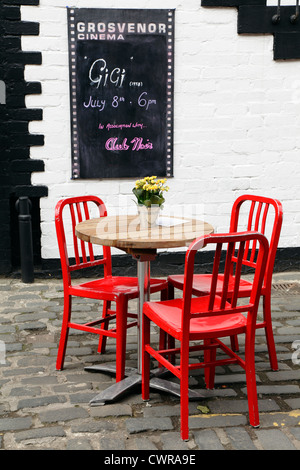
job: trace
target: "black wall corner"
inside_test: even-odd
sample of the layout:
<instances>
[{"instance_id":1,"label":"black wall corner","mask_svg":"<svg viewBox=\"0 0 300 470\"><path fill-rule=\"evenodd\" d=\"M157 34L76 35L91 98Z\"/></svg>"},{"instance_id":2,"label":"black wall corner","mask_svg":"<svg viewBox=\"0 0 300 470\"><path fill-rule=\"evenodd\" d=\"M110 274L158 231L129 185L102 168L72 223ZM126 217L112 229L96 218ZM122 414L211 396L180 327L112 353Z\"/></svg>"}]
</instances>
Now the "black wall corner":
<instances>
[{"instance_id":1,"label":"black wall corner","mask_svg":"<svg viewBox=\"0 0 300 470\"><path fill-rule=\"evenodd\" d=\"M0 275L9 273L20 264L19 254L18 221L15 204L20 195L31 198L34 254L36 263L40 258L40 226L39 199L49 194L46 186L32 186L31 181L31 172L44 171L44 161L30 159L30 146L44 146L44 135L29 134L29 122L42 119L42 109L26 109L25 98L27 94L40 94L42 90L39 82L26 82L24 78L24 69L27 64L34 64L39 65L43 62L41 52L32 52L22 51L21 44L21 35L35 36L39 35L39 24L35 22L25 22L21 20L20 5L39 5L39 0L2 0L0 7L0 59L2 66L0 72L0 155L1 161L0 184Z\"/></svg>"},{"instance_id":2,"label":"black wall corner","mask_svg":"<svg viewBox=\"0 0 300 470\"><path fill-rule=\"evenodd\" d=\"M274 34L274 60L291 60L300 59L300 14L295 20L296 10L296 1L294 6L281 6L279 10L276 6L266 6L266 0L202 0L201 5L204 7L237 7L238 11L238 34Z\"/></svg>"},{"instance_id":3,"label":"black wall corner","mask_svg":"<svg viewBox=\"0 0 300 470\"><path fill-rule=\"evenodd\" d=\"M244 5L266 5L266 0L215 0L202 0L201 3L202 6L211 7L238 7Z\"/></svg>"}]
</instances>

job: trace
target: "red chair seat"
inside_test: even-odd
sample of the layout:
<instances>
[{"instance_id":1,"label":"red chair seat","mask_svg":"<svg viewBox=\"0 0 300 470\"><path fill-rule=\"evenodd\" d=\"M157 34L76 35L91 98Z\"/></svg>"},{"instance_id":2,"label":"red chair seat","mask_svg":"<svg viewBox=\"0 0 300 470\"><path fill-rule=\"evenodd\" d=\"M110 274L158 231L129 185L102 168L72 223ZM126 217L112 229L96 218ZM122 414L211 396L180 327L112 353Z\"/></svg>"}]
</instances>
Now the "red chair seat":
<instances>
[{"instance_id":1,"label":"red chair seat","mask_svg":"<svg viewBox=\"0 0 300 470\"><path fill-rule=\"evenodd\" d=\"M129 298L137 298L139 294L138 281L136 277L108 276L102 279L99 279L70 287L70 293L73 295L98 299L98 298L113 301L120 295L125 295ZM163 287L167 289L167 281L160 279L150 279L150 292L154 293L162 290Z\"/></svg>"},{"instance_id":2,"label":"red chair seat","mask_svg":"<svg viewBox=\"0 0 300 470\"><path fill-rule=\"evenodd\" d=\"M238 334L244 332L246 324L246 318L240 313L236 314L225 314L221 316L206 316L195 319L191 318L190 325L190 339L209 338L215 337L228 336L228 331L231 334ZM170 301L144 303L144 313L157 325L167 333L177 339L181 339L182 327L182 317L183 299L168 300ZM208 310L209 296L202 297L191 299L191 314ZM221 301L221 297L216 296L214 305L216 309L220 308ZM227 308L231 307L230 303L226 303Z\"/></svg>"}]
</instances>

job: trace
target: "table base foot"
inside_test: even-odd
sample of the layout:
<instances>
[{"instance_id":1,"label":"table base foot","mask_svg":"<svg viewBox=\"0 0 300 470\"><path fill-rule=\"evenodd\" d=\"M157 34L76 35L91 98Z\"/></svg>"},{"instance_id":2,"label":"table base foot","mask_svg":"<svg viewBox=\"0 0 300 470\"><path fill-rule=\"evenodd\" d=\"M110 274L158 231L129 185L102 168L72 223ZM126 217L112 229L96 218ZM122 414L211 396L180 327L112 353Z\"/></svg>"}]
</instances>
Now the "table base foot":
<instances>
[{"instance_id":1,"label":"table base foot","mask_svg":"<svg viewBox=\"0 0 300 470\"><path fill-rule=\"evenodd\" d=\"M111 402L115 401L120 398L127 393L133 388L140 384L141 384L141 377L139 374L131 375L121 381L116 383L109 387L105 390L101 392L90 401L90 405L93 406L105 405L107 402Z\"/></svg>"},{"instance_id":2,"label":"table base foot","mask_svg":"<svg viewBox=\"0 0 300 470\"><path fill-rule=\"evenodd\" d=\"M100 364L91 366L87 366L83 369L89 372L101 372L113 375L116 375L116 368L115 363L110 364L109 363L105 364ZM125 370L125 374L126 378L128 376L136 373L136 368L126 367Z\"/></svg>"},{"instance_id":3,"label":"table base foot","mask_svg":"<svg viewBox=\"0 0 300 470\"><path fill-rule=\"evenodd\" d=\"M90 406L100 406L117 400L128 393L132 389L141 384L142 378L135 368L126 368L125 372L126 376L123 380L112 385L105 390L101 392L90 401ZM152 372L150 380L150 388L173 395L180 398L180 385L176 383L161 378L169 373L169 371L162 369L157 369ZM113 374L115 373L115 369L113 365L106 364L108 365L98 365L86 367L85 370L95 372L105 372ZM201 392L189 389L189 400L197 400L205 397L201 393Z\"/></svg>"},{"instance_id":4,"label":"table base foot","mask_svg":"<svg viewBox=\"0 0 300 470\"><path fill-rule=\"evenodd\" d=\"M150 379L150 387L163 392L169 393L180 398L181 395L180 390L180 385L176 383L156 377L154 377ZM189 389L189 399L190 401L199 399L204 398L204 396L201 392L194 390Z\"/></svg>"}]
</instances>

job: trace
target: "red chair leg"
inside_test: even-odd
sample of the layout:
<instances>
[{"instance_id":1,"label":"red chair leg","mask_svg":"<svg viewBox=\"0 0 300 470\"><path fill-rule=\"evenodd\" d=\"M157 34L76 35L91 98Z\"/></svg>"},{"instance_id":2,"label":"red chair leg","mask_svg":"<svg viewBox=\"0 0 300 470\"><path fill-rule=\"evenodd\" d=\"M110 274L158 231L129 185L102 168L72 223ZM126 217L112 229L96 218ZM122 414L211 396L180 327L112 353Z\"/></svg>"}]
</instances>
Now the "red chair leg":
<instances>
[{"instance_id":1,"label":"red chair leg","mask_svg":"<svg viewBox=\"0 0 300 470\"><path fill-rule=\"evenodd\" d=\"M175 346L175 340L169 336L162 330L160 330L159 348L160 350L165 349L167 348L167 344L168 342L168 348L170 349L174 348ZM161 301L168 300L172 298L174 298L174 287L170 285L169 284L168 289L161 290ZM169 355L168 359L170 362L175 363L175 357L171 358ZM159 362L158 367L161 367L161 364ZM171 295L170 293L171 290Z\"/></svg>"},{"instance_id":2,"label":"red chair leg","mask_svg":"<svg viewBox=\"0 0 300 470\"><path fill-rule=\"evenodd\" d=\"M167 340L167 335L164 330L160 330L159 345L159 350L164 349L166 348ZM162 301L168 300L169 288L171 286L168 286L168 289L161 290L160 299ZM160 368L160 363L159 366Z\"/></svg>"},{"instance_id":3,"label":"red chair leg","mask_svg":"<svg viewBox=\"0 0 300 470\"><path fill-rule=\"evenodd\" d=\"M172 336L168 335L165 331L161 330L160 329L159 344L159 348L160 350L169 349L174 349L175 347L175 340ZM170 353L168 356L168 361L172 363L173 364L175 364L175 354L171 355ZM158 367L162 367L163 366L159 363L158 362Z\"/></svg>"},{"instance_id":4,"label":"red chair leg","mask_svg":"<svg viewBox=\"0 0 300 470\"><path fill-rule=\"evenodd\" d=\"M168 300L169 298L169 291L168 289L164 289L161 291L160 300L163 301Z\"/></svg>"},{"instance_id":5,"label":"red chair leg","mask_svg":"<svg viewBox=\"0 0 300 470\"><path fill-rule=\"evenodd\" d=\"M258 405L257 390L255 372L255 338L254 333L252 339L248 338L246 334L245 353L245 362L246 366L245 370L246 374L247 394L248 399L249 419L250 425L254 427L259 427L259 414Z\"/></svg>"},{"instance_id":6,"label":"red chair leg","mask_svg":"<svg viewBox=\"0 0 300 470\"><path fill-rule=\"evenodd\" d=\"M103 311L102 318L103 318L107 319L102 323L102 328L107 331L109 322L108 308L109 310L111 306L111 302L109 301L103 301ZM104 354L106 350L106 346L107 336L103 335L99 335L98 353Z\"/></svg>"},{"instance_id":7,"label":"red chair leg","mask_svg":"<svg viewBox=\"0 0 300 470\"><path fill-rule=\"evenodd\" d=\"M272 327L271 314L271 300L269 295L263 297L263 301L264 319L266 323L265 332L266 336L269 355L270 364L273 371L277 371L278 369L278 364L276 351L273 333Z\"/></svg>"},{"instance_id":8,"label":"red chair leg","mask_svg":"<svg viewBox=\"0 0 300 470\"><path fill-rule=\"evenodd\" d=\"M239 350L239 344L237 335L233 336L232 335L230 339L231 343L231 348L234 352L238 352Z\"/></svg>"},{"instance_id":9,"label":"red chair leg","mask_svg":"<svg viewBox=\"0 0 300 470\"><path fill-rule=\"evenodd\" d=\"M69 329L68 325L70 320L71 314L71 304L72 300L71 296L65 294L64 299L64 307L62 325L60 338L57 357L56 365L56 369L58 370L62 370L63 369L66 350L68 337Z\"/></svg>"},{"instance_id":10,"label":"red chair leg","mask_svg":"<svg viewBox=\"0 0 300 470\"><path fill-rule=\"evenodd\" d=\"M165 331L161 329L160 328L159 341L159 350L163 350L166 349L167 339L167 335ZM163 367L161 363L159 361L158 363L158 368L159 368Z\"/></svg>"},{"instance_id":11,"label":"red chair leg","mask_svg":"<svg viewBox=\"0 0 300 470\"><path fill-rule=\"evenodd\" d=\"M116 304L116 328L117 332L116 341L116 382L123 380L125 376L125 370L126 348L126 336L127 328L126 330L127 316L127 305L128 301L126 297L120 296Z\"/></svg>"},{"instance_id":12,"label":"red chair leg","mask_svg":"<svg viewBox=\"0 0 300 470\"><path fill-rule=\"evenodd\" d=\"M174 349L175 347L175 338L174 338L170 335L168 335L168 349ZM169 360L171 364L175 365L176 359L175 353L174 355L170 354L168 357L168 361Z\"/></svg>"},{"instance_id":13,"label":"red chair leg","mask_svg":"<svg viewBox=\"0 0 300 470\"><path fill-rule=\"evenodd\" d=\"M145 350L145 345L150 343L150 321L145 315L143 318L142 347L142 355L143 353L142 360L142 399L146 401L149 400L149 394L150 372L150 356Z\"/></svg>"},{"instance_id":14,"label":"red chair leg","mask_svg":"<svg viewBox=\"0 0 300 470\"><path fill-rule=\"evenodd\" d=\"M180 388L181 420L181 439L185 441L189 440L189 385L188 381L189 377L189 367L188 369L189 361L189 353L188 344L184 346L182 343L181 354L181 364L180 368L181 372L180 383Z\"/></svg>"},{"instance_id":15,"label":"red chair leg","mask_svg":"<svg viewBox=\"0 0 300 470\"><path fill-rule=\"evenodd\" d=\"M205 377L206 388L209 389L213 389L214 387L215 375L215 366L211 366L209 367L205 367L204 373ZM212 362L216 360L216 348L210 348L204 350L204 361L205 363ZM213 343L214 342L210 339L206 340L204 340L204 346L209 345Z\"/></svg>"},{"instance_id":16,"label":"red chair leg","mask_svg":"<svg viewBox=\"0 0 300 470\"><path fill-rule=\"evenodd\" d=\"M170 284L169 283L167 293L169 301L170 300L174 299L175 291L174 286Z\"/></svg>"}]
</instances>

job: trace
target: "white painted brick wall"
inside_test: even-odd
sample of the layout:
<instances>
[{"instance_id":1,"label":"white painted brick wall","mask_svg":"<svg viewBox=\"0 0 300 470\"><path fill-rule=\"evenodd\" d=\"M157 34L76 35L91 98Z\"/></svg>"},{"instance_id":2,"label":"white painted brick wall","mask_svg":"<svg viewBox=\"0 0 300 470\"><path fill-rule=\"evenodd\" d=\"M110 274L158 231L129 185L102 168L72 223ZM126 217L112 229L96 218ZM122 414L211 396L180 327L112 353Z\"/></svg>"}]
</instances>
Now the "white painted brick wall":
<instances>
[{"instance_id":1,"label":"white painted brick wall","mask_svg":"<svg viewBox=\"0 0 300 470\"><path fill-rule=\"evenodd\" d=\"M227 230L231 206L236 197L244 193L253 193L277 198L282 201L284 209L284 222L280 244L283 248L300 246L300 61L273 61L273 37L269 35L254 35L238 36L237 31L237 10L233 8L202 8L199 0L165 0L162 5L161 0L110 0L109 7L115 8L176 8L175 71L174 179L170 179L165 210L171 212L175 206L183 216L184 209L193 212L195 204L200 205L204 218L214 226L216 231ZM45 134L45 146L31 148L31 157L44 160L46 172L33 174L31 183L47 185L50 196L41 199L42 237L42 258L58 258L53 218L55 204L60 198L81 194L95 193L104 199L110 213L130 205L129 210L135 211L131 193L134 179L96 180L71 181L71 166L68 53L66 0L40 0L40 7L22 6L22 20L40 22L40 37L22 37L23 50L42 52L43 61L41 66L27 66L25 72L26 81L41 81L42 95L29 95L26 100L27 107L44 109L44 121L30 123L30 132ZM99 0L72 0L72 7L106 8L109 3Z\"/></svg>"}]
</instances>

